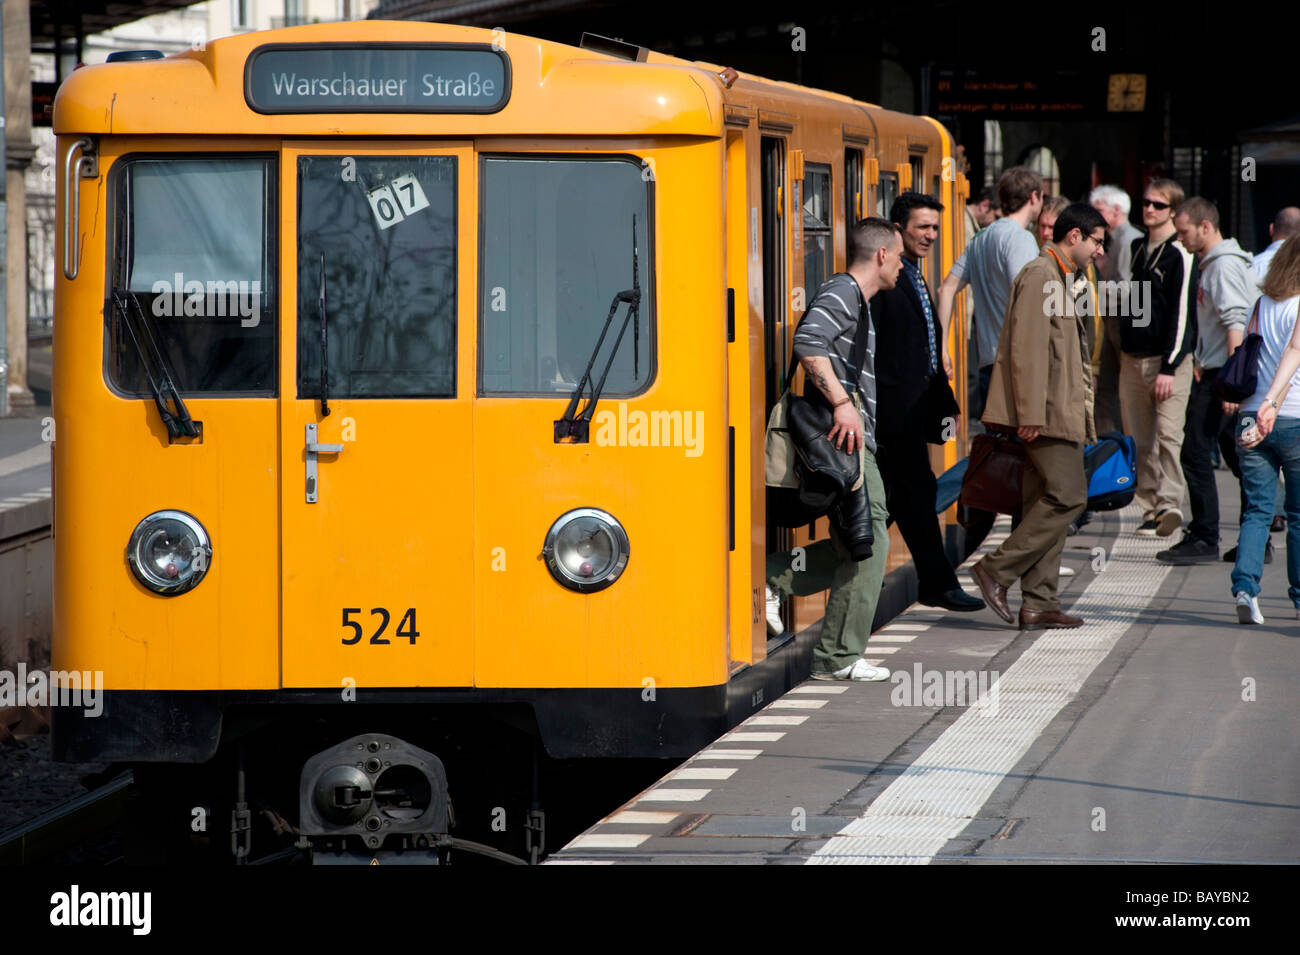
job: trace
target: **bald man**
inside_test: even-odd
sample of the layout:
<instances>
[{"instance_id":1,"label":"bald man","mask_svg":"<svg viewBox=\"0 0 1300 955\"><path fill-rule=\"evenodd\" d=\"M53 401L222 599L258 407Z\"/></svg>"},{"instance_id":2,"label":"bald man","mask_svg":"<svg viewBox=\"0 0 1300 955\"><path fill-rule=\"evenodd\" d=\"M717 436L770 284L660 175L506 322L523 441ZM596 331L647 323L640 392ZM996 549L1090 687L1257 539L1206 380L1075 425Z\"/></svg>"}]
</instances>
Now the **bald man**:
<instances>
[{"instance_id":1,"label":"bald man","mask_svg":"<svg viewBox=\"0 0 1300 955\"><path fill-rule=\"evenodd\" d=\"M1252 267L1261 286L1267 273L1269 264L1274 254L1286 239L1300 232L1300 207L1283 207L1269 226L1270 245L1254 257Z\"/></svg>"}]
</instances>

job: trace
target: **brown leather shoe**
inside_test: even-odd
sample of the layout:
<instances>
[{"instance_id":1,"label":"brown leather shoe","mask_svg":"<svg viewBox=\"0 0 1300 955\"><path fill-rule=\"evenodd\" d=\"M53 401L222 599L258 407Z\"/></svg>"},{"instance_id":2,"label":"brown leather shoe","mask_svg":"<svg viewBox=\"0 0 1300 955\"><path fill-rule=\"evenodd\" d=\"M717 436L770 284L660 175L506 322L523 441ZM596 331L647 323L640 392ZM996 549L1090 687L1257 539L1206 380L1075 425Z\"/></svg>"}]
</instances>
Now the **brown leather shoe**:
<instances>
[{"instance_id":1,"label":"brown leather shoe","mask_svg":"<svg viewBox=\"0 0 1300 955\"><path fill-rule=\"evenodd\" d=\"M1007 623L1011 623L1015 620L1007 603L1007 588L998 583L982 566L982 560L973 565L971 570L972 576L978 585L988 605Z\"/></svg>"},{"instance_id":2,"label":"brown leather shoe","mask_svg":"<svg viewBox=\"0 0 1300 955\"><path fill-rule=\"evenodd\" d=\"M1019 626L1021 630L1077 628L1083 625L1083 619L1056 611L1037 611L1021 607L1019 614Z\"/></svg>"}]
</instances>

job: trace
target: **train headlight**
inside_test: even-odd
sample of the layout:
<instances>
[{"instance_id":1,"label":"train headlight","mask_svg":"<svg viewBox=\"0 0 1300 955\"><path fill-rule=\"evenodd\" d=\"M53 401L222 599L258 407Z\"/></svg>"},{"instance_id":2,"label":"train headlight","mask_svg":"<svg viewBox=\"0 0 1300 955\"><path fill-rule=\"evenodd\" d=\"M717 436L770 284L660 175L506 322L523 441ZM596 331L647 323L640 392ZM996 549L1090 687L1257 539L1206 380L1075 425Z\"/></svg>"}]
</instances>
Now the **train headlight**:
<instances>
[{"instance_id":1,"label":"train headlight","mask_svg":"<svg viewBox=\"0 0 1300 955\"><path fill-rule=\"evenodd\" d=\"M551 527L547 534L543 550L543 556L552 575L562 585L582 593L590 593L606 588L618 579L627 564L630 551L628 537L621 524L607 512L594 508L580 508L565 513Z\"/></svg>"},{"instance_id":2,"label":"train headlight","mask_svg":"<svg viewBox=\"0 0 1300 955\"><path fill-rule=\"evenodd\" d=\"M130 538L127 550L128 561L136 577L145 587L159 594L178 595L195 587L205 576L211 561L212 550L207 532L196 518L182 511L164 510L149 515L137 525Z\"/></svg>"}]
</instances>

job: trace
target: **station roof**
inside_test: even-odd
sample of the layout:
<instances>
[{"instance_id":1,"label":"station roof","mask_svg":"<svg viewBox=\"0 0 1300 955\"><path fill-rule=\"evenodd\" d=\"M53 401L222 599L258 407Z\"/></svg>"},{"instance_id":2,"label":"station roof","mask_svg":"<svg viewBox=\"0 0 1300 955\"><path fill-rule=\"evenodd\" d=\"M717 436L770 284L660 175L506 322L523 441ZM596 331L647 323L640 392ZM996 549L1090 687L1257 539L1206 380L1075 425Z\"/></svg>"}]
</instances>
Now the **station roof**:
<instances>
[{"instance_id":1,"label":"station roof","mask_svg":"<svg viewBox=\"0 0 1300 955\"><path fill-rule=\"evenodd\" d=\"M107 0L30 0L31 39L33 43L47 45L54 41L56 33L66 39L78 35L90 35L153 15L192 6L198 0L137 0L133 2L111 2Z\"/></svg>"}]
</instances>

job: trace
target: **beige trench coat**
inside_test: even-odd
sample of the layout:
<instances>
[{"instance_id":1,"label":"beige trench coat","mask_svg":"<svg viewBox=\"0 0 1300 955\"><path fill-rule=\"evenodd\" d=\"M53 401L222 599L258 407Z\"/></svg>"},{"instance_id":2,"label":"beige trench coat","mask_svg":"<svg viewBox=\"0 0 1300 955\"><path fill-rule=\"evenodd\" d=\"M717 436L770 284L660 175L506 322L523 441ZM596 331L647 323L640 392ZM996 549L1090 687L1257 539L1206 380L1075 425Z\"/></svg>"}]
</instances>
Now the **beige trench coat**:
<instances>
[{"instance_id":1,"label":"beige trench coat","mask_svg":"<svg viewBox=\"0 0 1300 955\"><path fill-rule=\"evenodd\" d=\"M1037 425L1043 436L1091 444L1097 439L1093 417L1094 396L1091 369L1086 350L1087 317L1075 314L1073 288L1079 273L1064 273L1048 246L1016 276L1002 329L983 418L984 423L1015 428Z\"/></svg>"}]
</instances>

